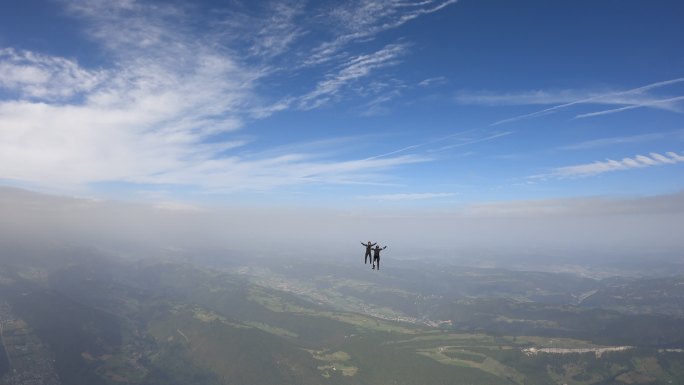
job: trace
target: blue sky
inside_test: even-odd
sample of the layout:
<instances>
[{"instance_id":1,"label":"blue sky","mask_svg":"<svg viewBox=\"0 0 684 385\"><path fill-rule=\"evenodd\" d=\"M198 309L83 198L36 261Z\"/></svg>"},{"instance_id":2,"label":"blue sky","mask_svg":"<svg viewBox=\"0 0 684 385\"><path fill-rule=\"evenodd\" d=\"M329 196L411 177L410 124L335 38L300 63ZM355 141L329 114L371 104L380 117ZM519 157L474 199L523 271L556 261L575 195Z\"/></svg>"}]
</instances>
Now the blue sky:
<instances>
[{"instance_id":1,"label":"blue sky","mask_svg":"<svg viewBox=\"0 0 684 385\"><path fill-rule=\"evenodd\" d=\"M626 197L674 194L684 188L684 11L681 1L586 0L582 1L439 0L335 1L184 1L88 0L51 1L5 1L0 7L0 183L44 191L137 201L236 204L316 205L336 207L376 205L395 207L447 207L490 202L592 197Z\"/></svg>"}]
</instances>

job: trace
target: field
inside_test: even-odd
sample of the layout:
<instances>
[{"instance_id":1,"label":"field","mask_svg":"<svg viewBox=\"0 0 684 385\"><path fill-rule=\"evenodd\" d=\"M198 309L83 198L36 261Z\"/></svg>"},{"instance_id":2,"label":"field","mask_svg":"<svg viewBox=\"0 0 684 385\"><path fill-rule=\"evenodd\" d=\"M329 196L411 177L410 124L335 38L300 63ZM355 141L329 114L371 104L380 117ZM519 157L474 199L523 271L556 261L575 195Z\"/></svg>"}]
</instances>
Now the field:
<instances>
[{"instance_id":1,"label":"field","mask_svg":"<svg viewBox=\"0 0 684 385\"><path fill-rule=\"evenodd\" d=\"M461 287L469 276L483 294L475 297L467 284L450 297L435 274L420 288L412 278L402 282L403 272L382 276L361 274L352 280L353 270L342 270L335 275L314 273L327 270L326 265L305 271L269 268L210 268L175 261L151 261L144 264L93 259L46 271L16 267L1 271L0 296L7 304L2 316L29 331L37 346L44 346L42 353L33 353L30 358L54 357L54 370L64 384L212 384L433 384L456 383L481 384L613 384L681 383L684 379L682 322L677 315L620 313L610 309L584 308L577 302L593 283L570 277L567 282L533 274L523 278L514 272L480 270L459 273ZM15 358L15 345L6 337L3 344ZM527 279L536 279L541 290L531 290ZM559 297L563 284L576 290ZM7 368L18 369L18 360L4 363ZM550 301L533 300L537 292ZM501 287L511 285L504 297ZM660 340L650 338L658 331Z\"/></svg>"}]
</instances>

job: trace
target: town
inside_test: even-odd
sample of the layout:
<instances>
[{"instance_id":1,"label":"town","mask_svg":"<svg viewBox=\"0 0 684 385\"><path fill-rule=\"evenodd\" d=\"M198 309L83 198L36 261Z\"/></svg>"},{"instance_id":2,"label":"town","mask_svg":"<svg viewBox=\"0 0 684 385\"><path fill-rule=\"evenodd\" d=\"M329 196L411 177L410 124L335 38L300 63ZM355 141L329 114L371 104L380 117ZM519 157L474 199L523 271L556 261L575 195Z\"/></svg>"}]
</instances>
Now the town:
<instances>
[{"instance_id":1,"label":"town","mask_svg":"<svg viewBox=\"0 0 684 385\"><path fill-rule=\"evenodd\" d=\"M14 314L10 305L5 301L0 300L0 340L10 368L0 379L0 385L60 385L61 383L54 368L54 357L28 325Z\"/></svg>"}]
</instances>

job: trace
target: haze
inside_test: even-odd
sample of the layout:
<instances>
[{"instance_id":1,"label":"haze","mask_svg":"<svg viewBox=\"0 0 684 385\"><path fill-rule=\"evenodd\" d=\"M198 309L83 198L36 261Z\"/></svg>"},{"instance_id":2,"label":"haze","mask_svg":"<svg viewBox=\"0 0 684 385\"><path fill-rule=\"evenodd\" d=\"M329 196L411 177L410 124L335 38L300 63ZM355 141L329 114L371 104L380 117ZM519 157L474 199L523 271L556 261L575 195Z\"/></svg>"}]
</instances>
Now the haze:
<instances>
[{"instance_id":1,"label":"haze","mask_svg":"<svg viewBox=\"0 0 684 385\"><path fill-rule=\"evenodd\" d=\"M679 262L684 245L679 227L684 219L684 194L620 200L594 199L577 199L480 204L449 210L404 210L284 208L201 207L158 206L47 195L11 188L2 188L0 192L0 229L4 243L66 247L86 246L141 256L147 251L156 256L160 250L183 252L193 256L193 250L224 250L226 259L232 254L278 257L303 257L326 261L338 260L356 261L360 251L359 241L369 238L390 246L389 257L396 259L438 259L468 264L546 269L552 266L593 264L601 262L614 267L637 260L651 261L655 270L661 262Z\"/></svg>"}]
</instances>

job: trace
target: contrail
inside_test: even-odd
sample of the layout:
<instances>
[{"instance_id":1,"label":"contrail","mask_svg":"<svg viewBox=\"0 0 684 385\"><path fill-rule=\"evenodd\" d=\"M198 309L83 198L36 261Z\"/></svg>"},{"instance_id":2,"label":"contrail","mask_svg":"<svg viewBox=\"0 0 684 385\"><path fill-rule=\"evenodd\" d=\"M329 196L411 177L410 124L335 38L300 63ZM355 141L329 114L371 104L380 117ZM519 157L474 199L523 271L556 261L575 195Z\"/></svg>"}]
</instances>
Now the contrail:
<instances>
[{"instance_id":1,"label":"contrail","mask_svg":"<svg viewBox=\"0 0 684 385\"><path fill-rule=\"evenodd\" d=\"M393 151L370 157L363 159L366 160L370 160L387 156L393 155L399 153L416 148L422 147L431 144L436 143L455 137L475 131L482 130L482 128L474 128L445 136L428 141L404 147Z\"/></svg>"},{"instance_id":2,"label":"contrail","mask_svg":"<svg viewBox=\"0 0 684 385\"><path fill-rule=\"evenodd\" d=\"M684 96L673 97L673 98L658 100L652 102L630 105L618 108L599 111L595 112L580 114L575 116L575 119L579 119L584 118L609 114L620 112L633 109L652 106L656 106L660 104L664 104L684 100Z\"/></svg>"},{"instance_id":3,"label":"contrail","mask_svg":"<svg viewBox=\"0 0 684 385\"><path fill-rule=\"evenodd\" d=\"M684 81L684 78L673 79L654 83L640 87L628 90L610 93L596 96L558 105L538 111L498 121L491 124L490 126L494 126L511 122L523 119L546 115L571 106L593 102L610 96L617 96L641 92L677 83Z\"/></svg>"}]
</instances>

